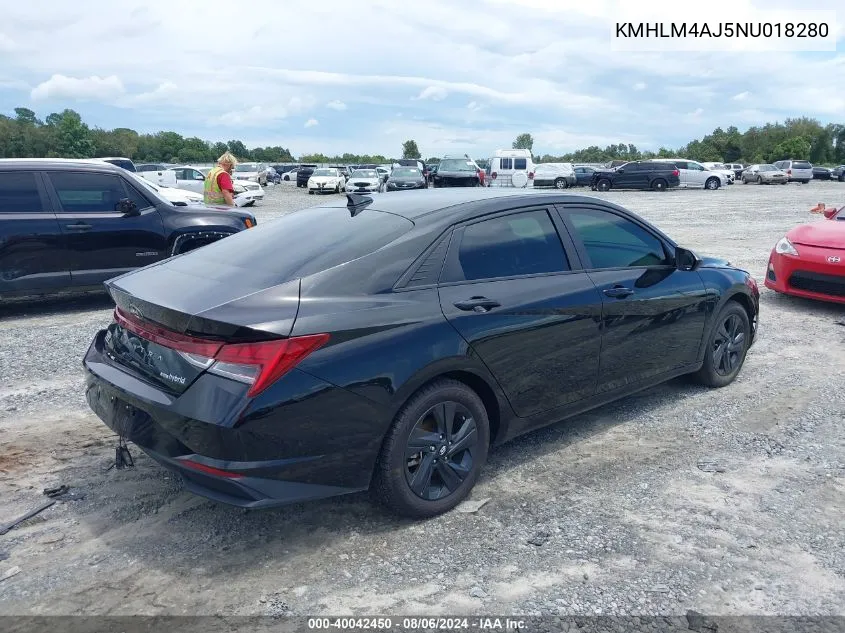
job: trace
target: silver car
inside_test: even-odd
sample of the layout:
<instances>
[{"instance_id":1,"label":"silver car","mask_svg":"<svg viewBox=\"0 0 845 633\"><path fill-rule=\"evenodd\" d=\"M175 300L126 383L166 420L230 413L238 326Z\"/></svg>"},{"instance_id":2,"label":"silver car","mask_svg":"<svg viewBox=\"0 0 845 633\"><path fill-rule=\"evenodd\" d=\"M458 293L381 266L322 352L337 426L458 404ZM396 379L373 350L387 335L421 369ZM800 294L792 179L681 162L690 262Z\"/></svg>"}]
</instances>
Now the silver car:
<instances>
[{"instance_id":1,"label":"silver car","mask_svg":"<svg viewBox=\"0 0 845 633\"><path fill-rule=\"evenodd\" d=\"M741 179L744 185L754 181L758 184L787 184L789 180L787 173L772 164L756 164L748 167L742 174Z\"/></svg>"}]
</instances>

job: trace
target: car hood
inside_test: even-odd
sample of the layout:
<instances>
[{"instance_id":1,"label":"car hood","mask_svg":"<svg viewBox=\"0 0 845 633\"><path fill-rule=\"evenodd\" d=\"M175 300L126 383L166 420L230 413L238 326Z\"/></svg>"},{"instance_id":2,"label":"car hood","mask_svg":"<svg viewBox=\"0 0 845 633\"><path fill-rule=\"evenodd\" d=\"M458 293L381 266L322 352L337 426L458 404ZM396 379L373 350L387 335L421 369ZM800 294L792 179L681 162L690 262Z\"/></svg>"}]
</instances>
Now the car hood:
<instances>
[{"instance_id":1,"label":"car hood","mask_svg":"<svg viewBox=\"0 0 845 633\"><path fill-rule=\"evenodd\" d=\"M442 170L438 170L436 174L438 176L461 177L466 177L468 178L477 176L477 172L473 171Z\"/></svg>"},{"instance_id":2,"label":"car hood","mask_svg":"<svg viewBox=\"0 0 845 633\"><path fill-rule=\"evenodd\" d=\"M233 185L249 186L253 186L255 185L254 181L252 181L241 179L233 179Z\"/></svg>"},{"instance_id":3,"label":"car hood","mask_svg":"<svg viewBox=\"0 0 845 633\"><path fill-rule=\"evenodd\" d=\"M381 179L377 177L350 177L349 181L356 183L363 182L368 184L375 185L379 183Z\"/></svg>"},{"instance_id":4,"label":"car hood","mask_svg":"<svg viewBox=\"0 0 845 633\"><path fill-rule=\"evenodd\" d=\"M239 180L240 179L248 179L256 177L259 175L259 172L237 172Z\"/></svg>"},{"instance_id":5,"label":"car hood","mask_svg":"<svg viewBox=\"0 0 845 633\"><path fill-rule=\"evenodd\" d=\"M840 248L845 249L845 221L833 219L804 224L795 227L787 233L787 238L794 244L827 248Z\"/></svg>"},{"instance_id":6,"label":"car hood","mask_svg":"<svg viewBox=\"0 0 845 633\"><path fill-rule=\"evenodd\" d=\"M423 177L390 177L388 182L393 183L420 183L424 181Z\"/></svg>"},{"instance_id":7,"label":"car hood","mask_svg":"<svg viewBox=\"0 0 845 633\"><path fill-rule=\"evenodd\" d=\"M715 257L711 256L698 256L701 261L700 267L705 268L720 268L733 267L729 261L722 258Z\"/></svg>"}]
</instances>

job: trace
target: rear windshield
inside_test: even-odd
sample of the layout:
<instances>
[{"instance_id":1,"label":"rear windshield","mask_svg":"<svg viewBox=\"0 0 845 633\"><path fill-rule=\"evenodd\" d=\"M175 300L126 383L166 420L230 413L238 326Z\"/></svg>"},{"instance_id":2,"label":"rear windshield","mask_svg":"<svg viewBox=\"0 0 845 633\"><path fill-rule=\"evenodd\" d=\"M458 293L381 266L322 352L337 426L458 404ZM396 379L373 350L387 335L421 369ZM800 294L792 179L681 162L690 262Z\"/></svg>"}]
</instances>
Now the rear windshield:
<instances>
[{"instance_id":1,"label":"rear windshield","mask_svg":"<svg viewBox=\"0 0 845 633\"><path fill-rule=\"evenodd\" d=\"M812 169L812 165L809 162L805 161L794 161L792 165L793 169Z\"/></svg>"},{"instance_id":2,"label":"rear windshield","mask_svg":"<svg viewBox=\"0 0 845 633\"><path fill-rule=\"evenodd\" d=\"M332 208L318 207L292 213L210 244L191 253L191 257L217 262L222 261L242 269L247 277L250 271L277 275L279 283L313 274L367 255L388 244L414 227L412 221L396 215L366 209L353 218L346 208Z\"/></svg>"},{"instance_id":3,"label":"rear windshield","mask_svg":"<svg viewBox=\"0 0 845 633\"><path fill-rule=\"evenodd\" d=\"M474 172L477 170L471 161L464 159L445 159L440 162L438 171L461 171Z\"/></svg>"},{"instance_id":4,"label":"rear windshield","mask_svg":"<svg viewBox=\"0 0 845 633\"><path fill-rule=\"evenodd\" d=\"M392 175L393 177L402 178L415 178L413 177L422 178L422 173L419 169L411 168L397 168L393 170Z\"/></svg>"}]
</instances>

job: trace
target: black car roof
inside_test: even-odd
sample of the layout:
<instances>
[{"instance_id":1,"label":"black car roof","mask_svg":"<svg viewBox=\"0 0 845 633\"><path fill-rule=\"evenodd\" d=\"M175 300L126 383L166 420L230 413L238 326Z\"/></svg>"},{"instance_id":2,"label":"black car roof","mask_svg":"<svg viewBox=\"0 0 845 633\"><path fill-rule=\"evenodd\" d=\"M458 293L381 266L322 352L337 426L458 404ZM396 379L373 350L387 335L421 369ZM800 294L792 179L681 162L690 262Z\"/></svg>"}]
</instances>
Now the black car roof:
<instances>
[{"instance_id":1,"label":"black car roof","mask_svg":"<svg viewBox=\"0 0 845 633\"><path fill-rule=\"evenodd\" d=\"M549 192L527 192L523 190L500 188L443 188L403 192L394 194L373 196L373 203L367 209L395 214L415 222L424 221L438 222L447 217L452 222L459 222L463 219L478 216L478 207L485 202L495 201L500 202L512 201L520 206L527 206L535 204L574 203L600 204L628 212L627 210L612 203L590 196ZM318 206L337 208L346 207L347 199L343 197Z\"/></svg>"}]
</instances>

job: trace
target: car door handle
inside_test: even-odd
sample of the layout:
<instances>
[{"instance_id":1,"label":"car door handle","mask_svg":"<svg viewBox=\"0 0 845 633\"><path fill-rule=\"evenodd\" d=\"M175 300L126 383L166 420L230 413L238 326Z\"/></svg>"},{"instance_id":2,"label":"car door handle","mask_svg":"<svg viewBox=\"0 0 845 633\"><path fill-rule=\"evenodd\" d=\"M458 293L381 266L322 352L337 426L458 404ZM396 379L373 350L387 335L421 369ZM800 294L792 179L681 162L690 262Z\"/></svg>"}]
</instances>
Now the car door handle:
<instances>
[{"instance_id":1,"label":"car door handle","mask_svg":"<svg viewBox=\"0 0 845 633\"><path fill-rule=\"evenodd\" d=\"M66 229L85 231L92 229L93 227L92 225L85 223L80 222L73 224L65 225Z\"/></svg>"},{"instance_id":2,"label":"car door handle","mask_svg":"<svg viewBox=\"0 0 845 633\"><path fill-rule=\"evenodd\" d=\"M603 290L603 292L606 296L614 298L624 298L634 294L633 290L629 288L621 286L614 286L614 287Z\"/></svg>"},{"instance_id":3,"label":"car door handle","mask_svg":"<svg viewBox=\"0 0 845 633\"><path fill-rule=\"evenodd\" d=\"M470 298L471 299L455 302L453 305L459 309L465 311L486 312L495 307L500 307L500 303L494 300L479 296L475 296Z\"/></svg>"}]
</instances>

